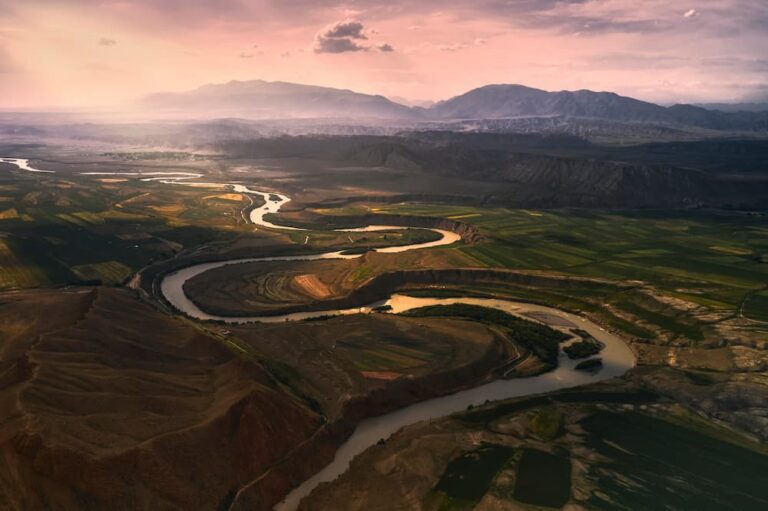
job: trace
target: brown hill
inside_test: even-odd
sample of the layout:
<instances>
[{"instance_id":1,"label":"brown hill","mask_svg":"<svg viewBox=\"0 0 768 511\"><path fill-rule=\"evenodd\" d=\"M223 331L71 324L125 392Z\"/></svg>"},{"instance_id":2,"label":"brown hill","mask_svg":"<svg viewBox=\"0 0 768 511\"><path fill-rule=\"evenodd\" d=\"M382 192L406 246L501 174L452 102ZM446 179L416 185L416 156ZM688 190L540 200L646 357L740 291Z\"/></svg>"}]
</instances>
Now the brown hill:
<instances>
[{"instance_id":1,"label":"brown hill","mask_svg":"<svg viewBox=\"0 0 768 511\"><path fill-rule=\"evenodd\" d=\"M313 433L320 424L319 417L277 387L260 367L238 359L212 338L136 300L130 292L108 289L79 292L24 292L0 297L0 416L0 509L217 509L231 501L236 490L272 466Z\"/></svg>"}]
</instances>

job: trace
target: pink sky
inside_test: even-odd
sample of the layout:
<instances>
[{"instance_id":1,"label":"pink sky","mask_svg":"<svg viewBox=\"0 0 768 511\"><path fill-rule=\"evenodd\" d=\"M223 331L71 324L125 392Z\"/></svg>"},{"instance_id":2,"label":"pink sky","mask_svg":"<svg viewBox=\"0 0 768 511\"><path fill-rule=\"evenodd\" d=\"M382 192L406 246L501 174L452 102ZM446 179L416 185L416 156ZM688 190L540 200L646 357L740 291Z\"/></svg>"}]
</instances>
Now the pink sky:
<instances>
[{"instance_id":1,"label":"pink sky","mask_svg":"<svg viewBox=\"0 0 768 511\"><path fill-rule=\"evenodd\" d=\"M375 2L371 0L343 2L328 0L237 1L169 0L0 0L0 108L82 107L121 104L151 92L193 89L203 84L252 79L279 80L330 86L415 100L440 100L488 83L518 83L550 90L586 88L611 91L657 102L768 100L768 3L764 0L707 0L675 2L656 0L436 0Z\"/></svg>"}]
</instances>

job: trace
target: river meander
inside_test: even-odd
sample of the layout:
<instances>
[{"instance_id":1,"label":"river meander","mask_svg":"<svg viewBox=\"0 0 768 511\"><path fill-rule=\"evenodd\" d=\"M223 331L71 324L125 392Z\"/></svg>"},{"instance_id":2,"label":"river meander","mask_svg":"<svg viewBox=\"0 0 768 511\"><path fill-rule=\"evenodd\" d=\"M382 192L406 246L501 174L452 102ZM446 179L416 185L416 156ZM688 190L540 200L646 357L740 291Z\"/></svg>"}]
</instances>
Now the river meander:
<instances>
[{"instance_id":1,"label":"river meander","mask_svg":"<svg viewBox=\"0 0 768 511\"><path fill-rule=\"evenodd\" d=\"M199 320L216 320L233 323L292 321L320 316L365 313L380 305L391 305L390 314L425 306L464 303L496 308L518 316L538 312L538 318L550 318L550 327L564 329L579 327L606 345L600 354L603 364L602 370L594 374L574 369L577 361L571 360L560 351L557 369L534 377L496 380L473 388L418 403L387 414L361 421L349 439L338 449L332 462L292 491L275 509L279 511L292 511L319 484L333 480L346 471L353 458L380 440L385 439L404 427L421 421L443 417L486 402L550 392L620 376L635 365L635 354L621 339L583 317L546 306L503 300L465 297L441 299L433 298L417 298L396 294L384 301L357 308L297 313L277 316L229 317L209 314L197 307L184 293L183 286L191 278L213 269L232 264L326 259L353 259L362 255L328 252L309 255L245 258L192 265L164 276L159 288L165 299L182 313ZM203 175L181 172L104 172L85 175L120 175L178 185L214 187L231 187L235 192L261 197L265 204L250 210L247 216L250 222L261 227L288 230L303 230L298 228L273 224L265 219L266 214L277 213L291 198L281 194L256 190L238 183L209 183L194 181ZM383 253L395 253L453 244L461 239L459 235L449 231L432 229L443 236L434 242L375 249ZM14 164L22 170L47 173L53 172L30 167L28 159L0 158L2 162ZM369 231L403 229L407 227L373 225L345 231Z\"/></svg>"}]
</instances>

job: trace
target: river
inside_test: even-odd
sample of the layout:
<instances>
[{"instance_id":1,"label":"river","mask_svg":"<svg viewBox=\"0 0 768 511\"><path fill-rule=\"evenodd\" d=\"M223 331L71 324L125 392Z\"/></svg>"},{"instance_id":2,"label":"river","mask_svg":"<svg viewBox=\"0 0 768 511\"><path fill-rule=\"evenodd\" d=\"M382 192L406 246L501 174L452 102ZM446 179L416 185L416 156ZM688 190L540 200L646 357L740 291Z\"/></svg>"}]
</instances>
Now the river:
<instances>
[{"instance_id":1,"label":"river","mask_svg":"<svg viewBox=\"0 0 768 511\"><path fill-rule=\"evenodd\" d=\"M357 308L299 313L277 316L232 317L211 315L200 309L183 292L184 283L195 276L226 265L272 261L288 261L330 259L352 259L362 256L337 251L307 255L249 258L244 258L194 265L166 275L161 282L161 291L166 300L180 311L196 319L222 321L232 323L265 322L281 322L328 315L342 315L370 312L374 306L391 305L390 314L425 306L464 303L496 308L515 315L536 313L558 319L551 326L564 329L577 327L586 331L605 345L600 355L604 366L596 374L575 370L576 361L571 360L560 350L558 368L535 377L497 380L477 387L421 402L387 414L361 421L351 436L337 451L333 461L319 472L296 488L276 507L275 511L294 511L302 499L321 483L332 481L347 470L353 458L382 439L386 439L403 427L422 421L446 416L486 402L550 392L620 376L635 365L636 359L631 349L619 338L583 317L545 306L502 300L465 297L441 299L433 298L418 298L397 294L384 301ZM261 197L265 202L262 206L251 209L248 215L250 222L258 226L287 230L304 230L299 228L273 224L263 217L278 210L291 199L285 195L251 189L241 184L191 182L203 175L180 172L91 172L84 175L121 175L170 184L181 184L189 186L231 187L235 192ZM449 231L431 229L441 234L441 239L432 242L375 249L383 253L395 253L453 244L461 239L459 235ZM17 165L21 169L33 172L53 172L32 168L27 160L15 158L0 158L0 161ZM403 229L407 227L375 225L352 229L338 230L351 232Z\"/></svg>"},{"instance_id":2,"label":"river","mask_svg":"<svg viewBox=\"0 0 768 511\"><path fill-rule=\"evenodd\" d=\"M536 377L498 380L467 390L421 402L387 414L362 421L351 436L337 451L333 461L319 472L296 488L276 507L275 511L294 511L302 499L321 483L332 481L347 470L353 458L382 439L386 439L403 427L422 421L446 416L486 402L549 392L590 383L622 375L635 365L635 355L621 339L586 319L554 308L526 303L492 299L468 298L437 299L433 298L417 298L396 294L386 300L357 308L304 312L273 316L232 317L209 314L197 307L184 293L183 286L189 279L216 268L233 264L279 261L356 258L362 254L345 254L341 252L327 252L319 254L238 259L200 264L184 268L165 276L161 283L161 291L166 300L179 310L194 318L235 323L292 321L328 315L344 315L370 312L375 306L388 305L392 308L390 313L397 313L424 306L463 303L492 307L517 315L536 313L557 317L562 329L577 327L586 331L605 345L600 354L604 367L595 374L575 370L576 361L571 360L560 350L558 368ZM266 214L276 212L290 200L287 196L252 190L242 185L233 185L236 192L262 195L265 205L250 211L251 223L272 228L286 228L263 220ZM432 229L441 234L443 238L433 242L375 249L384 253L401 252L451 244L461 239L455 232ZM355 229L345 229L352 232L400 229L404 227L382 226L369 226ZM301 230L292 226L291 230Z\"/></svg>"},{"instance_id":3,"label":"river","mask_svg":"<svg viewBox=\"0 0 768 511\"><path fill-rule=\"evenodd\" d=\"M0 162L16 165L19 169L37 173L55 173L55 171L38 169L31 166L28 159L3 157L0 157Z\"/></svg>"}]
</instances>

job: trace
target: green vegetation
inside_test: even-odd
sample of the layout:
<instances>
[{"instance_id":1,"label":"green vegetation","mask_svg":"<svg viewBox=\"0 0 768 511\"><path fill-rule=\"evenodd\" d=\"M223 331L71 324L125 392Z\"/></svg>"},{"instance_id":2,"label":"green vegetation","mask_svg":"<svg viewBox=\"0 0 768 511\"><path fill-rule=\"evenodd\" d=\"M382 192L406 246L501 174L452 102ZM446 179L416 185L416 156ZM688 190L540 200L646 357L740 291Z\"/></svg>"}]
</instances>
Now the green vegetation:
<instances>
[{"instance_id":1,"label":"green vegetation","mask_svg":"<svg viewBox=\"0 0 768 511\"><path fill-rule=\"evenodd\" d=\"M233 239L245 201L224 201L211 198L212 190L170 186L159 183L127 180L116 183L83 177L62 179L52 176L42 183L36 179L10 174L0 174L0 190L14 204L13 215L7 211L0 215L0 290L78 284L119 284L152 261L166 259L184 249L212 242Z\"/></svg>"},{"instance_id":2,"label":"green vegetation","mask_svg":"<svg viewBox=\"0 0 768 511\"><path fill-rule=\"evenodd\" d=\"M382 207L382 212L464 219L479 229L485 240L478 244L451 248L471 257L483 266L505 268L550 270L572 275L598 277L616 280L642 280L687 300L718 309L735 309L748 291L764 287L768 279L768 266L758 256L768 251L768 218L737 212L703 210L689 211L607 211L591 210L539 211L447 205L397 204Z\"/></svg>"},{"instance_id":3,"label":"green vegetation","mask_svg":"<svg viewBox=\"0 0 768 511\"><path fill-rule=\"evenodd\" d=\"M561 434L563 426L563 414L557 408L552 407L548 408L541 408L531 421L530 425L532 432L543 440L550 441L556 438Z\"/></svg>"},{"instance_id":4,"label":"green vegetation","mask_svg":"<svg viewBox=\"0 0 768 511\"><path fill-rule=\"evenodd\" d=\"M263 367L278 381L284 385L296 396L306 403L307 407L319 414L323 416L324 412L321 404L304 390L305 379L295 368L288 364L276 360L266 359L262 361Z\"/></svg>"},{"instance_id":5,"label":"green vegetation","mask_svg":"<svg viewBox=\"0 0 768 511\"><path fill-rule=\"evenodd\" d=\"M655 393L650 391L596 390L567 390L544 396L538 396L507 400L490 407L484 407L463 413L459 417L460 421L470 424L487 424L502 416L513 414L541 406L550 405L554 403L604 403L643 404L655 402L660 397Z\"/></svg>"},{"instance_id":6,"label":"green vegetation","mask_svg":"<svg viewBox=\"0 0 768 511\"><path fill-rule=\"evenodd\" d=\"M509 339L527 347L537 355L542 361L552 364L556 364L560 342L569 339L569 335L541 324L526 320L496 309L466 304L454 304L450 305L438 305L419 308L404 312L403 315L414 317L432 317L436 316L457 317L494 324L504 328Z\"/></svg>"},{"instance_id":7,"label":"green vegetation","mask_svg":"<svg viewBox=\"0 0 768 511\"><path fill-rule=\"evenodd\" d=\"M535 435L544 440L553 440L559 436L563 429L563 414L556 408L552 407L540 408L530 423L531 430Z\"/></svg>"},{"instance_id":8,"label":"green vegetation","mask_svg":"<svg viewBox=\"0 0 768 511\"><path fill-rule=\"evenodd\" d=\"M514 452L513 448L507 446L494 444L484 444L479 447L463 454L449 463L435 488L436 498L439 502L438 509L443 510L471 510L487 492L496 474L507 462Z\"/></svg>"},{"instance_id":9,"label":"green vegetation","mask_svg":"<svg viewBox=\"0 0 768 511\"><path fill-rule=\"evenodd\" d=\"M602 349L602 344L593 339L586 339L572 343L562 349L567 354L570 359L576 359L585 358L599 353Z\"/></svg>"},{"instance_id":10,"label":"green vegetation","mask_svg":"<svg viewBox=\"0 0 768 511\"><path fill-rule=\"evenodd\" d=\"M714 509L748 511L768 509L768 456L722 440L700 431L634 412L620 413L598 412L582 420L581 424L588 434L587 445L609 460L594 471L600 491L591 495L588 507L595 509L611 509L656 510L662 501L667 509L683 510L692 509Z\"/></svg>"},{"instance_id":11,"label":"green vegetation","mask_svg":"<svg viewBox=\"0 0 768 511\"><path fill-rule=\"evenodd\" d=\"M585 360L577 364L575 367L576 370L584 371L592 373L599 371L603 367L602 359L598 358L591 359Z\"/></svg>"},{"instance_id":12,"label":"green vegetation","mask_svg":"<svg viewBox=\"0 0 768 511\"><path fill-rule=\"evenodd\" d=\"M349 360L358 371L400 371L428 365L431 361L448 359L450 352L449 346L436 343L422 343L403 337L395 337L383 336L374 343L370 339L356 338L341 341L337 343L336 348L339 354Z\"/></svg>"},{"instance_id":13,"label":"green vegetation","mask_svg":"<svg viewBox=\"0 0 768 511\"><path fill-rule=\"evenodd\" d=\"M654 311L627 299L622 299L615 303L617 307L632 314L646 322L659 326L664 329L675 334L683 335L688 338L694 340L702 340L704 337L700 325L691 320L687 320L683 318L670 316L661 312Z\"/></svg>"},{"instance_id":14,"label":"green vegetation","mask_svg":"<svg viewBox=\"0 0 768 511\"><path fill-rule=\"evenodd\" d=\"M728 379L728 375L720 372L711 372L703 371L689 370L684 372L685 376L693 383L697 385L706 386L712 385L718 383L725 383Z\"/></svg>"},{"instance_id":15,"label":"green vegetation","mask_svg":"<svg viewBox=\"0 0 768 511\"><path fill-rule=\"evenodd\" d=\"M748 297L743 310L745 316L751 319L761 321L768 322L768 291L761 291Z\"/></svg>"}]
</instances>

